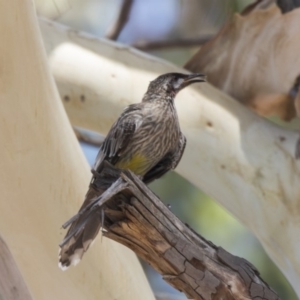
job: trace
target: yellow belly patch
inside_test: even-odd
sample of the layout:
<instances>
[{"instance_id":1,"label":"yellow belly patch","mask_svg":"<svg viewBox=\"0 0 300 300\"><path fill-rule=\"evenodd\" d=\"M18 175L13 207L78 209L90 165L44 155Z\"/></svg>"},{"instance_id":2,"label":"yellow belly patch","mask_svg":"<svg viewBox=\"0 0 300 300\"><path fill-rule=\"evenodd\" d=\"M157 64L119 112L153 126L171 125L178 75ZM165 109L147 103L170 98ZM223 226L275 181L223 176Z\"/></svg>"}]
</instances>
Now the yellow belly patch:
<instances>
[{"instance_id":1,"label":"yellow belly patch","mask_svg":"<svg viewBox=\"0 0 300 300\"><path fill-rule=\"evenodd\" d=\"M116 167L120 168L121 169L128 169L138 175L144 175L148 169L149 167L148 159L143 155L137 154L136 154L129 160L122 160L116 163Z\"/></svg>"}]
</instances>

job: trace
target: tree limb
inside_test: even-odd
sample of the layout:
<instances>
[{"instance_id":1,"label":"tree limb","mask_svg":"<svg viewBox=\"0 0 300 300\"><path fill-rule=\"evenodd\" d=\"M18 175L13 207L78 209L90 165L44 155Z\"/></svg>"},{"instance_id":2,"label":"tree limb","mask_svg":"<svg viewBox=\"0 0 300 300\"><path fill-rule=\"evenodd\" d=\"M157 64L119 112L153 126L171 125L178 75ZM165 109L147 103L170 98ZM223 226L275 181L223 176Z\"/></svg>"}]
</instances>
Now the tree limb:
<instances>
[{"instance_id":1,"label":"tree limb","mask_svg":"<svg viewBox=\"0 0 300 300\"><path fill-rule=\"evenodd\" d=\"M122 173L107 163L93 183L93 187L102 191L110 184L109 194L103 194L90 205L87 219L99 211L104 210L103 235L116 241L128 247L158 271L168 283L180 291L184 292L189 299L202 300L215 300L222 299L235 300L254 299L275 300L279 298L273 290L261 279L257 270L248 261L232 255L223 249L214 245L197 234L181 222L151 191L139 178L129 171ZM74 231L78 229L83 225L79 225Z\"/></svg>"},{"instance_id":2,"label":"tree limb","mask_svg":"<svg viewBox=\"0 0 300 300\"><path fill-rule=\"evenodd\" d=\"M267 252L280 268L300 296L300 285L299 226L300 164L295 160L294 153L298 137L297 133L283 129L259 117L231 98L208 84L203 84L198 87L188 88L180 93L176 101L181 127L187 138L187 147L182 160L177 169L179 173L215 199L224 206L255 233ZM71 100L63 103L73 125L78 126L106 134L113 122L128 104L141 101L150 80L165 72L184 72L184 70L171 64L128 47L92 37L55 24L41 21L41 27L52 71L56 80L62 100L67 94ZM86 101L81 102L80 97L84 93Z\"/></svg>"},{"instance_id":3,"label":"tree limb","mask_svg":"<svg viewBox=\"0 0 300 300\"><path fill-rule=\"evenodd\" d=\"M105 137L99 134L94 133L89 131L84 130L80 128L74 127L74 132L78 140L85 143L98 147L100 147L102 144L105 138Z\"/></svg>"},{"instance_id":4,"label":"tree limb","mask_svg":"<svg viewBox=\"0 0 300 300\"><path fill-rule=\"evenodd\" d=\"M199 46L205 43L210 40L213 36L214 35L204 35L200 37L192 39L182 39L172 40L152 41L139 41L131 45L131 46L140 50L147 50L147 51L167 48L178 47L188 47Z\"/></svg>"},{"instance_id":5,"label":"tree limb","mask_svg":"<svg viewBox=\"0 0 300 300\"><path fill-rule=\"evenodd\" d=\"M108 39L115 40L117 40L121 32L128 21L130 14L133 2L135 1L133 0L123 0L123 2L117 19L115 23L109 30L106 35L105 37Z\"/></svg>"}]
</instances>

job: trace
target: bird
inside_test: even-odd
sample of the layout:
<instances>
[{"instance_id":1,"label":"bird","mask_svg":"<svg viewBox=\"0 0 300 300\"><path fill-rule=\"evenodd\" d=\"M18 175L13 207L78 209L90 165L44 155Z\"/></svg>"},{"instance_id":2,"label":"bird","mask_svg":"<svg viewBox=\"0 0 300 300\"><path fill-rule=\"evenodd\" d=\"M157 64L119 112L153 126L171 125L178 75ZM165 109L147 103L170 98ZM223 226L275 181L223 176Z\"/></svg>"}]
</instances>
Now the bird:
<instances>
[{"instance_id":1,"label":"bird","mask_svg":"<svg viewBox=\"0 0 300 300\"><path fill-rule=\"evenodd\" d=\"M162 75L151 81L146 92L143 97L141 102L129 105L125 108L120 116L112 126L100 148L93 167L94 172L91 181L92 183L96 178L97 174L101 173L102 166L106 162L121 170L129 170L139 176L146 185L162 176L170 170L175 169L182 157L186 143L186 139L180 128L177 112L175 107L174 100L179 91L188 86L194 83L206 81L206 75L198 73L194 74L168 73ZM78 217L72 224L68 231L64 240L60 245L59 260L59 267L64 270L71 265L76 265L81 259L97 235L101 226L101 216L97 213L88 217L89 218L81 229L72 234L73 229L81 222L84 215ZM79 212L78 215L91 203L105 191L96 190L91 183Z\"/></svg>"}]
</instances>

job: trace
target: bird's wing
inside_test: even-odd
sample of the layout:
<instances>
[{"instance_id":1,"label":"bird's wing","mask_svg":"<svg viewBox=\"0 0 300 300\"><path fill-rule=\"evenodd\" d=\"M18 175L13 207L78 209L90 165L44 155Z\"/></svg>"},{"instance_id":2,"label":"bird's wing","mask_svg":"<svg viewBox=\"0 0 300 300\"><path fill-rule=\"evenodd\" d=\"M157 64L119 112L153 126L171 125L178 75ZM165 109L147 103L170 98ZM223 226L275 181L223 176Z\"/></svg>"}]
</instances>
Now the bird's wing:
<instances>
[{"instance_id":1,"label":"bird's wing","mask_svg":"<svg viewBox=\"0 0 300 300\"><path fill-rule=\"evenodd\" d=\"M72 264L76 264L87 250L94 239L96 237L101 226L101 216L96 212L92 214L86 208L90 206L104 191L104 190L96 188L91 184L76 218L67 222L70 222L70 227L63 242L60 245L59 262L61 268L65 268ZM100 171L103 161L107 160L113 164L118 158L118 153L129 144L133 135L141 125L143 119L142 104L134 104L127 107L112 127L102 145L100 149L93 169L98 172ZM98 179L93 176L92 181Z\"/></svg>"},{"instance_id":2,"label":"bird's wing","mask_svg":"<svg viewBox=\"0 0 300 300\"><path fill-rule=\"evenodd\" d=\"M141 125L143 121L142 106L142 102L137 104L133 104L126 107L121 115L117 121L113 125L103 143L98 153L94 166L94 170L98 171L100 166L102 162L106 159L113 164L118 160L118 155L122 149L123 149L129 144L132 137L136 131Z\"/></svg>"},{"instance_id":3,"label":"bird's wing","mask_svg":"<svg viewBox=\"0 0 300 300\"><path fill-rule=\"evenodd\" d=\"M169 153L144 175L143 180L146 184L148 184L154 180L159 178L169 171L175 169L180 161L184 152L186 144L186 140L185 136L181 133L180 140L178 146L175 151Z\"/></svg>"}]
</instances>

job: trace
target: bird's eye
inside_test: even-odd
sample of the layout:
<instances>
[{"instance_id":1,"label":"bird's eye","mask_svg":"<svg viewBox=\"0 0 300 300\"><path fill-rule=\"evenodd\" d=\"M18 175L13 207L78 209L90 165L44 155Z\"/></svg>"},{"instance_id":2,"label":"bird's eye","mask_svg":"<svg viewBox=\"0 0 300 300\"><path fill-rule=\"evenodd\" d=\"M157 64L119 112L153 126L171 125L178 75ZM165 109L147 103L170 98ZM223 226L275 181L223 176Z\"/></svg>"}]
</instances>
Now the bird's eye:
<instances>
[{"instance_id":1,"label":"bird's eye","mask_svg":"<svg viewBox=\"0 0 300 300\"><path fill-rule=\"evenodd\" d=\"M184 80L183 78L179 78L173 81L173 85L174 89L178 89L182 84Z\"/></svg>"}]
</instances>

